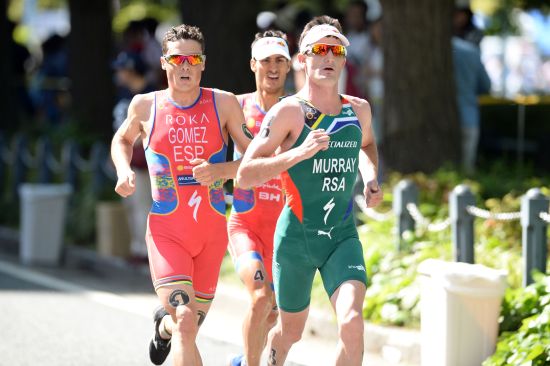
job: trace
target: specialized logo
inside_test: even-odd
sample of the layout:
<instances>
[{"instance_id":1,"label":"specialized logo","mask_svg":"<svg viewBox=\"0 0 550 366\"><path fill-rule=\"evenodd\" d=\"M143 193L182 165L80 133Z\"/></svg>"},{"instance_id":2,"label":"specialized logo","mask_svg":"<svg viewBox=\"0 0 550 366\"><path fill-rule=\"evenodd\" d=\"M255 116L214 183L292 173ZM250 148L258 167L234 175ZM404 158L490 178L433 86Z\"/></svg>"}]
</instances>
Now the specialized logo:
<instances>
[{"instance_id":1,"label":"specialized logo","mask_svg":"<svg viewBox=\"0 0 550 366\"><path fill-rule=\"evenodd\" d=\"M328 216L334 207L335 205L334 201L334 197L332 197L325 205L323 208L323 209L326 213L324 217L324 222L326 226Z\"/></svg>"},{"instance_id":2,"label":"specialized logo","mask_svg":"<svg viewBox=\"0 0 550 366\"><path fill-rule=\"evenodd\" d=\"M331 227L329 231L327 232L326 232L322 230L318 230L318 236L324 235L328 236L330 240L332 240L331 233L331 232L334 227Z\"/></svg>"},{"instance_id":3,"label":"specialized logo","mask_svg":"<svg viewBox=\"0 0 550 366\"><path fill-rule=\"evenodd\" d=\"M200 204L202 200L202 197L198 195L197 191L196 189L188 202L189 207L194 207L193 217L196 222L198 222L197 219L197 212Z\"/></svg>"},{"instance_id":4,"label":"specialized logo","mask_svg":"<svg viewBox=\"0 0 550 366\"><path fill-rule=\"evenodd\" d=\"M356 269L360 271L366 272L365 267L362 265L348 265L348 269Z\"/></svg>"},{"instance_id":5,"label":"specialized logo","mask_svg":"<svg viewBox=\"0 0 550 366\"><path fill-rule=\"evenodd\" d=\"M351 140L342 141L336 140L332 140L330 141L329 142L329 147L332 148L357 148L359 142Z\"/></svg>"}]
</instances>

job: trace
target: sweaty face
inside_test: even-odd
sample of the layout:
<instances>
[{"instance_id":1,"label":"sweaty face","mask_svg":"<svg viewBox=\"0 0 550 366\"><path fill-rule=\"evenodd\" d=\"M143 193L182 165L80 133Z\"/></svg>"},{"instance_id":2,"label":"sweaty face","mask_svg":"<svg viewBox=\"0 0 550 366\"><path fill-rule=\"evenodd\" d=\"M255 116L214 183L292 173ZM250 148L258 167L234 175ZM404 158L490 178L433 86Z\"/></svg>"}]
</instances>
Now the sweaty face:
<instances>
[{"instance_id":1,"label":"sweaty face","mask_svg":"<svg viewBox=\"0 0 550 366\"><path fill-rule=\"evenodd\" d=\"M290 63L283 55L273 55L261 60L251 59L251 68L255 75L256 84L258 89L275 94L283 91L287 73L290 71Z\"/></svg>"},{"instance_id":2,"label":"sweaty face","mask_svg":"<svg viewBox=\"0 0 550 366\"><path fill-rule=\"evenodd\" d=\"M161 63L162 69L166 71L168 83L171 88L177 91L185 92L194 89L200 85L201 75L205 68L205 62L192 66L187 60L180 65L174 65L169 63L161 56ZM167 51L164 55L193 55L202 54L202 49L200 43L194 40L185 39L185 40L172 41L167 43Z\"/></svg>"},{"instance_id":3,"label":"sweaty face","mask_svg":"<svg viewBox=\"0 0 550 366\"><path fill-rule=\"evenodd\" d=\"M303 63L306 73L312 81L320 83L337 83L341 72L344 67L346 60L345 56L335 56L330 50L325 56L317 55L307 52L306 55L300 54L299 60ZM318 43L332 45L341 45L342 43L338 38L332 37L324 37L314 43Z\"/></svg>"}]
</instances>

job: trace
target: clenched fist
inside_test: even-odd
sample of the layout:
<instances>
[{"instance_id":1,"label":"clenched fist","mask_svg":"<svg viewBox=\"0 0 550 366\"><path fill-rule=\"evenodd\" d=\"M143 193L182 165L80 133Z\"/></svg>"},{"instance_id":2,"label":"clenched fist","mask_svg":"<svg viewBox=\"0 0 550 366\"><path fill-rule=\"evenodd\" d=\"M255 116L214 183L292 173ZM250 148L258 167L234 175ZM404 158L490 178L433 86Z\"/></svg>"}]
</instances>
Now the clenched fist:
<instances>
[{"instance_id":1,"label":"clenched fist","mask_svg":"<svg viewBox=\"0 0 550 366\"><path fill-rule=\"evenodd\" d=\"M214 164L210 164L207 160L196 158L192 160L191 159L190 164L194 165L193 170L193 176L197 182L199 182L201 185L208 186L215 182L215 181L219 179L217 175L217 168Z\"/></svg>"},{"instance_id":2,"label":"clenched fist","mask_svg":"<svg viewBox=\"0 0 550 366\"><path fill-rule=\"evenodd\" d=\"M135 192L135 173L130 169L121 173L118 177L116 185L115 190L119 195L123 197L127 197L131 195Z\"/></svg>"},{"instance_id":3,"label":"clenched fist","mask_svg":"<svg viewBox=\"0 0 550 366\"><path fill-rule=\"evenodd\" d=\"M383 198L383 193L381 188L378 184L376 179L370 181L365 185L364 192L364 196L366 201L367 207L375 207L380 204Z\"/></svg>"},{"instance_id":4,"label":"clenched fist","mask_svg":"<svg viewBox=\"0 0 550 366\"><path fill-rule=\"evenodd\" d=\"M317 130L312 130L303 142L298 148L303 159L304 160L308 159L312 157L319 151L323 150L327 150L329 146L330 136L326 133L324 129L319 129Z\"/></svg>"}]
</instances>

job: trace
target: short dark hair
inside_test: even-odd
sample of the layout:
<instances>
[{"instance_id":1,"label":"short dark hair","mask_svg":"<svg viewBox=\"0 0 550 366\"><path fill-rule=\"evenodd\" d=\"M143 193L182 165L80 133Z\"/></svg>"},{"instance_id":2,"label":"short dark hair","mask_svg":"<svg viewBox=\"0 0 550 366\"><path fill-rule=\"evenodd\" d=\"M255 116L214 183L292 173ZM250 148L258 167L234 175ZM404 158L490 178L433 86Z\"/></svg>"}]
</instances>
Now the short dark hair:
<instances>
[{"instance_id":1,"label":"short dark hair","mask_svg":"<svg viewBox=\"0 0 550 366\"><path fill-rule=\"evenodd\" d=\"M268 37L276 37L281 38L286 42L288 47L288 42L286 33L283 32L279 30L270 29L263 32L259 32L255 34L255 38L252 43L250 48L252 48L257 41L263 38Z\"/></svg>"},{"instance_id":2,"label":"short dark hair","mask_svg":"<svg viewBox=\"0 0 550 366\"><path fill-rule=\"evenodd\" d=\"M325 15L321 15L323 16L319 16L315 17L305 25L300 37L298 44L299 45L300 45L303 39L310 29L317 25L327 24L333 26L341 33L343 32L342 27L338 19L330 17L331 16Z\"/></svg>"},{"instance_id":3,"label":"short dark hair","mask_svg":"<svg viewBox=\"0 0 550 366\"><path fill-rule=\"evenodd\" d=\"M168 30L165 34L162 41L162 51L164 55L167 51L167 43L179 40L194 40L200 43L203 54L205 50L205 42L204 37L202 33L198 27L184 24L182 24Z\"/></svg>"}]
</instances>

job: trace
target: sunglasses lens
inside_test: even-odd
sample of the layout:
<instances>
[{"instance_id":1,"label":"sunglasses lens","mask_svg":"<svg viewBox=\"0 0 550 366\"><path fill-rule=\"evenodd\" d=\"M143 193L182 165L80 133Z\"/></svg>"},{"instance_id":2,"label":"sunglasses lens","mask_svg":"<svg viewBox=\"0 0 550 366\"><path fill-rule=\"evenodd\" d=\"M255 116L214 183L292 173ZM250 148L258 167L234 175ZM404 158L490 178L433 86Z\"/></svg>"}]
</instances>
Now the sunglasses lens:
<instances>
[{"instance_id":1,"label":"sunglasses lens","mask_svg":"<svg viewBox=\"0 0 550 366\"><path fill-rule=\"evenodd\" d=\"M202 55L190 55L185 57L187 57L187 59L188 63L193 66L196 65L200 64L203 62L203 58Z\"/></svg>"},{"instance_id":2,"label":"sunglasses lens","mask_svg":"<svg viewBox=\"0 0 550 366\"><path fill-rule=\"evenodd\" d=\"M167 62L173 65L180 65L184 62L185 58L184 56L180 55L168 55L166 58Z\"/></svg>"},{"instance_id":3,"label":"sunglasses lens","mask_svg":"<svg viewBox=\"0 0 550 366\"><path fill-rule=\"evenodd\" d=\"M344 46L340 45L335 45L331 47L332 52L334 56L345 56L346 54L346 49Z\"/></svg>"},{"instance_id":4,"label":"sunglasses lens","mask_svg":"<svg viewBox=\"0 0 550 366\"><path fill-rule=\"evenodd\" d=\"M328 49L329 49L328 45L322 44L314 44L311 49L312 53L316 55L324 56L328 53Z\"/></svg>"}]
</instances>

